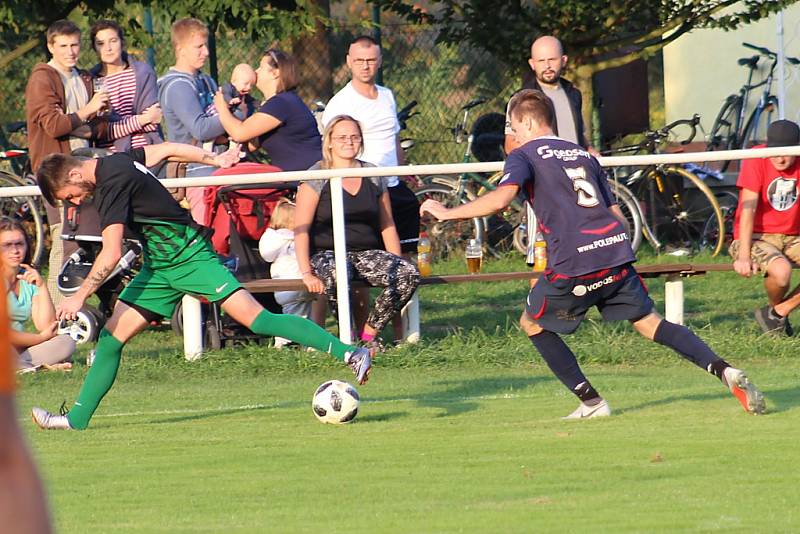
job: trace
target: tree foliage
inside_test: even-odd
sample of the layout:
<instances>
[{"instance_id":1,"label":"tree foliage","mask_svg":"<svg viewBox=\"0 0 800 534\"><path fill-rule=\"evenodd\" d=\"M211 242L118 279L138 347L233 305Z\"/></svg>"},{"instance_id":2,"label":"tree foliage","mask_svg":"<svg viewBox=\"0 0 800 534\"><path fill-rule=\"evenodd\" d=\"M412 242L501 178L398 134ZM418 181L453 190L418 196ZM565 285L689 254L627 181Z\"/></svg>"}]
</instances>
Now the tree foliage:
<instances>
[{"instance_id":1,"label":"tree foliage","mask_svg":"<svg viewBox=\"0 0 800 534\"><path fill-rule=\"evenodd\" d=\"M491 53L513 68L525 69L532 38L537 35L551 34L558 36L565 46L573 63L585 67L584 74L627 63L635 59L646 57L691 30L703 28L717 28L732 30L744 24L764 18L790 4L796 0L639 0L514 0L499 2L492 0L433 0L428 10L404 0L373 0L378 5L402 15L408 20L433 24L440 28L440 41L457 43L466 41Z\"/></svg>"},{"instance_id":2,"label":"tree foliage","mask_svg":"<svg viewBox=\"0 0 800 534\"><path fill-rule=\"evenodd\" d=\"M314 32L319 24L326 25L329 21L318 0L174 0L169 2L158 0L142 0L133 4L122 0L94 0L87 2L76 0L5 0L0 7L0 34L3 39L0 49L0 68L5 67L21 53L43 42L44 30L57 19L82 17L90 21L100 18L111 18L121 23L133 42L146 46L150 44L141 20L142 8L149 7L158 18L168 22L182 17L191 16L206 21L213 30L235 29L238 35L261 41L275 40Z\"/></svg>"}]
</instances>

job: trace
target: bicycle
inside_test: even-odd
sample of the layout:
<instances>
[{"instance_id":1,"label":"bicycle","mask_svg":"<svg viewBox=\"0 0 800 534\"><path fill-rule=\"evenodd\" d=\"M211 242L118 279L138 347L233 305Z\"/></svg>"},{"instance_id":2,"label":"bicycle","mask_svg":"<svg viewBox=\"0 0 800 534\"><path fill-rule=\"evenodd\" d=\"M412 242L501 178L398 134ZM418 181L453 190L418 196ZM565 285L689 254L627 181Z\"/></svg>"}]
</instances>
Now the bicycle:
<instances>
[{"instance_id":1,"label":"bicycle","mask_svg":"<svg viewBox=\"0 0 800 534\"><path fill-rule=\"evenodd\" d=\"M642 236L647 239L656 251L667 250L671 253L679 255L695 252L708 247L714 257L722 250L726 232L713 231L713 228L725 228L725 218L715 195L704 181L695 174L680 166L669 164L654 164L636 170L630 174L622 177L615 176L610 182L620 198L632 195L635 201L631 203L628 197L623 211L629 210L631 218L640 220ZM680 126L689 126L692 132L680 143L686 145L695 137L700 115L696 115L691 119L677 120L657 130L646 132L643 141L634 145L614 149L609 153L642 153L657 154L662 143L671 137L673 130ZM694 190L699 194L690 194Z\"/></svg>"},{"instance_id":2,"label":"bicycle","mask_svg":"<svg viewBox=\"0 0 800 534\"><path fill-rule=\"evenodd\" d=\"M0 197L0 216L8 217L20 223L25 229L31 240L30 246L31 264L35 266L39 266L44 254L47 235L43 205L38 197L28 196L20 197ZM15 122L7 125L0 133L0 146L6 146L6 150L0 150L0 160L8 163L10 171L0 170L0 187L14 187L36 185L29 163L26 150L11 143L8 136L13 133L25 134L25 122Z\"/></svg>"},{"instance_id":3,"label":"bicycle","mask_svg":"<svg viewBox=\"0 0 800 534\"><path fill-rule=\"evenodd\" d=\"M706 151L748 148L766 139L766 129L779 109L778 98L770 93L774 75L774 71L778 63L778 54L766 48L753 45L745 42L743 46L758 52L760 54L747 58L741 58L737 60L738 65L749 68L747 81L736 94L729 95L719 110L708 137ZM770 59L771 63L766 77L756 84L752 83L754 73L757 69L761 56ZM747 103L751 91L763 86L759 100L745 121ZM792 65L800 65L800 59L786 56L786 61ZM724 161L720 170L725 171L731 162Z\"/></svg>"},{"instance_id":4,"label":"bicycle","mask_svg":"<svg viewBox=\"0 0 800 534\"><path fill-rule=\"evenodd\" d=\"M514 238L515 234L525 232L525 210L521 202L515 201L500 214L487 217L478 217L471 219L431 222L427 224L427 232L431 240L433 250L443 258L462 254L466 243L471 239L480 239L490 253L496 254L517 244L519 240ZM457 175L432 175L421 177L423 185L414 191L420 203L429 198L436 200L448 207L453 207L473 200L486 191L495 189L503 174L501 170L487 178L484 174L470 172ZM480 128L473 127L473 131L468 133L467 127L470 110L486 102L486 99L474 99L459 109L464 114L451 130L456 144L466 143L462 162L467 163L472 160L473 148L476 141L484 145L496 143L502 146L502 133L476 133ZM495 113L480 118L476 124L486 117L486 121L493 121ZM519 252L526 253L523 247Z\"/></svg>"}]
</instances>

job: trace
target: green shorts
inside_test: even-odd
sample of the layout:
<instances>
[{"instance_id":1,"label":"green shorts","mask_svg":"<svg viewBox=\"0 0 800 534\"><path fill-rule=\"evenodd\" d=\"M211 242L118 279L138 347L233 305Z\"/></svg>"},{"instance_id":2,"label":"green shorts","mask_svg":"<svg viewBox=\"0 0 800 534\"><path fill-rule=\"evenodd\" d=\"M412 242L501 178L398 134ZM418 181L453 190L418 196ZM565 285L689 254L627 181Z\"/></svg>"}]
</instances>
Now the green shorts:
<instances>
[{"instance_id":1,"label":"green shorts","mask_svg":"<svg viewBox=\"0 0 800 534\"><path fill-rule=\"evenodd\" d=\"M188 261L167 268L153 269L146 264L120 294L118 299L136 308L142 308L163 317L171 317L177 302L186 294L205 298L210 302L222 301L242 287L229 270L220 263L219 259L209 243L205 242Z\"/></svg>"}]
</instances>

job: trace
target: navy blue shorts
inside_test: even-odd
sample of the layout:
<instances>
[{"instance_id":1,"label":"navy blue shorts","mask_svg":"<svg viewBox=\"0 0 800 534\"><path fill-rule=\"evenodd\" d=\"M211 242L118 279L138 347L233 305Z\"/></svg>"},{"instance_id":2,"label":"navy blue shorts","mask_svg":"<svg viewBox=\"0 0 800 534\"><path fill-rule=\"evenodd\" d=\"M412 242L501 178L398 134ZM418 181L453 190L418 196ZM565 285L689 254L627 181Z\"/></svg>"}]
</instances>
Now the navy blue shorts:
<instances>
[{"instance_id":1,"label":"navy blue shorts","mask_svg":"<svg viewBox=\"0 0 800 534\"><path fill-rule=\"evenodd\" d=\"M535 286L531 289L527 299L526 310L530 317L546 330L562 334L569 334L576 330L591 307L596 306L606 321L630 320L635 321L644 317L652 312L654 305L640 277L631 264L627 264L622 266L606 269L577 277L568 277L552 273L541 276Z\"/></svg>"}]
</instances>

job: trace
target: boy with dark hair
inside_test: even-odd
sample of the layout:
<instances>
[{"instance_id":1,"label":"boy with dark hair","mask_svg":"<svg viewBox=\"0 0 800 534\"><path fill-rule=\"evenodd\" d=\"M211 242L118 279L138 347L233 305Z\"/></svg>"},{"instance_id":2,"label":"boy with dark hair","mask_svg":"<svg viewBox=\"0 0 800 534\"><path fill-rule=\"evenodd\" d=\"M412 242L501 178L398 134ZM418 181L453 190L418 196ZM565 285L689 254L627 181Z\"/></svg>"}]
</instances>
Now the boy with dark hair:
<instances>
[{"instance_id":1,"label":"boy with dark hair","mask_svg":"<svg viewBox=\"0 0 800 534\"><path fill-rule=\"evenodd\" d=\"M112 315L99 335L95 360L73 407L66 415L56 415L36 406L32 411L34 422L43 429L85 429L98 405L113 384L120 362L123 345L155 320L172 315L175 306L185 293L201 296L212 302L219 302L226 314L258 334L283 337L334 355L352 369L359 383L366 382L371 365L369 350L346 345L315 324L298 316L273 314L265 310L220 262L207 237L205 227L198 226L148 169L167 158L228 168L239 159L238 148L218 155L190 145L168 142L144 147L98 159L85 159L56 154L45 159L39 170L40 187L45 198L79 204L91 196L100 216L102 231L102 248L85 280L76 293L63 301L57 308L58 319L74 319L88 297L92 295L116 266L122 254L123 231L126 226L135 233L142 244L144 261L140 271L121 293Z\"/></svg>"},{"instance_id":2,"label":"boy with dark hair","mask_svg":"<svg viewBox=\"0 0 800 534\"><path fill-rule=\"evenodd\" d=\"M550 266L530 292L519 324L555 375L580 401L580 406L565 419L576 419L609 416L612 410L581 371L575 356L559 335L572 333L578 328L589 308L596 306L605 320L629 320L640 335L671 348L690 361L720 379L736 397L748 413L761 414L766 409L763 397L742 371L729 365L687 328L662 319L653 309L654 304L632 264L636 259L629 243L626 220L611 193L600 164L588 151L575 143L556 137L552 130L554 112L547 97L539 90L522 90L509 102L511 125L520 147L509 154L504 167L505 174L497 189L469 203L450 209L433 200L426 200L420 208L440 220L470 218L492 214L508 206L522 188L533 208L548 248Z\"/></svg>"}]
</instances>

